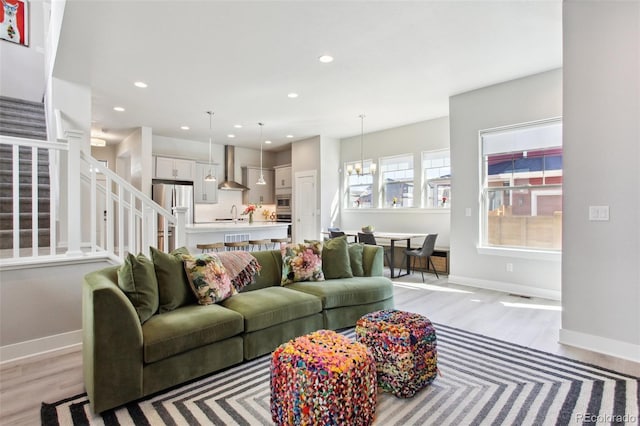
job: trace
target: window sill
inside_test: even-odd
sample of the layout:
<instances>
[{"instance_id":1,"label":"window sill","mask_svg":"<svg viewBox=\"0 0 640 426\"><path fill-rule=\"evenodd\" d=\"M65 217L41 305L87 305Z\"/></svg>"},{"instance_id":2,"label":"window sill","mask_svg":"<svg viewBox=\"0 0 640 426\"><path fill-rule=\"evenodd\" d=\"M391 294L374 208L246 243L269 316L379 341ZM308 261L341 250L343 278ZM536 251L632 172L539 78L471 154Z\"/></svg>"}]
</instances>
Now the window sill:
<instances>
[{"instance_id":1,"label":"window sill","mask_svg":"<svg viewBox=\"0 0 640 426\"><path fill-rule=\"evenodd\" d=\"M533 260L553 261L560 262L562 258L562 252L553 250L539 250L527 249L507 248L478 246L477 249L478 254L485 255L502 256L506 257L519 258Z\"/></svg>"}]
</instances>

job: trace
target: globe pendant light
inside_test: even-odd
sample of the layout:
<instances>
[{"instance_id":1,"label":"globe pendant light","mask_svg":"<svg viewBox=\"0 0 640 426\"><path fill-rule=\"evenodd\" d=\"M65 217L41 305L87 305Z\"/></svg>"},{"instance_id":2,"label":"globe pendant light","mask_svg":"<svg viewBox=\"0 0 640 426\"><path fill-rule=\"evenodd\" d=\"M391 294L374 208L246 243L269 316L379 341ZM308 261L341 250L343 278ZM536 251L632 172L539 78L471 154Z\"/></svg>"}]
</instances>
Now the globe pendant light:
<instances>
[{"instance_id":1,"label":"globe pendant light","mask_svg":"<svg viewBox=\"0 0 640 426\"><path fill-rule=\"evenodd\" d=\"M208 182L216 182L216 177L212 173L212 117L214 113L211 111L207 111L207 114L209 114L210 120L210 125L209 148L209 171L207 175L205 176L204 180Z\"/></svg>"},{"instance_id":2,"label":"globe pendant light","mask_svg":"<svg viewBox=\"0 0 640 426\"><path fill-rule=\"evenodd\" d=\"M260 176L256 183L258 185L266 185L266 182L263 175L263 142L262 129L263 123L257 123L260 127Z\"/></svg>"}]
</instances>

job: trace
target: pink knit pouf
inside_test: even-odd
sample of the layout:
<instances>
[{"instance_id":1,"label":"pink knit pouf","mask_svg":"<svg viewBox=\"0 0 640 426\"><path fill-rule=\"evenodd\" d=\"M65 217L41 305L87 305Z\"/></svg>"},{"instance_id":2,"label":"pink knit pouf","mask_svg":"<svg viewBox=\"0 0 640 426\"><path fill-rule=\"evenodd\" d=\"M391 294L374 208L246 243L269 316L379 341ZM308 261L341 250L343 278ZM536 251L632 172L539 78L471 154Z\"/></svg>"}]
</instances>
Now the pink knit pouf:
<instances>
[{"instance_id":1,"label":"pink knit pouf","mask_svg":"<svg viewBox=\"0 0 640 426\"><path fill-rule=\"evenodd\" d=\"M377 399L376 369L372 354L367 347L333 331L320 330L297 338L279 346L272 354L270 374L271 378L271 408L272 420L279 425L369 425L373 422Z\"/></svg>"},{"instance_id":2,"label":"pink knit pouf","mask_svg":"<svg viewBox=\"0 0 640 426\"><path fill-rule=\"evenodd\" d=\"M437 374L437 360L436 337L435 329L428 319L418 314L395 310L383 310L368 314L359 319L356 324L356 334L357 340L369 347L373 354L377 368L378 385L384 390L393 394L398 397L413 397L416 392L430 384L435 378Z\"/></svg>"}]
</instances>

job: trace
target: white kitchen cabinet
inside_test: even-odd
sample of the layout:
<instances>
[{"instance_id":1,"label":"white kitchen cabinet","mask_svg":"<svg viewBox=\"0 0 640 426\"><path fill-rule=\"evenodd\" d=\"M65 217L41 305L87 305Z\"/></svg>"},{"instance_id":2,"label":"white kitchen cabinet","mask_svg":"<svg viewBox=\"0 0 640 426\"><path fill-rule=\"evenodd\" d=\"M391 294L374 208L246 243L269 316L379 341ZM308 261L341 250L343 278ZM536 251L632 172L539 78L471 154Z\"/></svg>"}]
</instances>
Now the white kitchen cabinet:
<instances>
[{"instance_id":1,"label":"white kitchen cabinet","mask_svg":"<svg viewBox=\"0 0 640 426\"><path fill-rule=\"evenodd\" d=\"M206 181L205 178L210 172L215 176L215 166L211 166L207 163L196 163L195 169L194 190L195 203L200 204L214 204L218 202L218 181Z\"/></svg>"},{"instance_id":2,"label":"white kitchen cabinet","mask_svg":"<svg viewBox=\"0 0 640 426\"><path fill-rule=\"evenodd\" d=\"M281 166L275 168L275 194L283 194L285 193L290 194L292 189L292 175L291 166Z\"/></svg>"},{"instance_id":3,"label":"white kitchen cabinet","mask_svg":"<svg viewBox=\"0 0 640 426\"><path fill-rule=\"evenodd\" d=\"M195 175L195 161L191 160L180 159L165 157L161 157L157 156L155 163L155 178L160 179L168 179L177 180L194 181Z\"/></svg>"},{"instance_id":4,"label":"white kitchen cabinet","mask_svg":"<svg viewBox=\"0 0 640 426\"><path fill-rule=\"evenodd\" d=\"M243 203L246 204L250 203L257 204L274 204L274 170L263 168L263 174L266 184L264 185L257 185L256 183L260 176L261 171L260 167L254 167L248 166L242 168L243 184L249 188L249 190L243 192Z\"/></svg>"}]
</instances>

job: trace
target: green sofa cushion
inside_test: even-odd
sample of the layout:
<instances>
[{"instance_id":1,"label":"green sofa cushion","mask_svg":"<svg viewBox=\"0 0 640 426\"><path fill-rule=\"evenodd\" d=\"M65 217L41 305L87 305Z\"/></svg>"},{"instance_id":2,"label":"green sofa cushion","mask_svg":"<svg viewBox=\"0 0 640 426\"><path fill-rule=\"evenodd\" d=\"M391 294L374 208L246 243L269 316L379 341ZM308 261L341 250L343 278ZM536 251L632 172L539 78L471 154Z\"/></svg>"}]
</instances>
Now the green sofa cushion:
<instances>
[{"instance_id":1,"label":"green sofa cushion","mask_svg":"<svg viewBox=\"0 0 640 426\"><path fill-rule=\"evenodd\" d=\"M324 242L322 250L322 268L325 279L345 278L349 278L353 277L349 254L349 248L345 236L340 237L332 238Z\"/></svg>"},{"instance_id":2,"label":"green sofa cushion","mask_svg":"<svg viewBox=\"0 0 640 426\"><path fill-rule=\"evenodd\" d=\"M350 263L351 268L353 276L358 277L364 276L363 259L363 254L364 244L360 243L353 243L349 244L348 251Z\"/></svg>"},{"instance_id":3,"label":"green sofa cushion","mask_svg":"<svg viewBox=\"0 0 640 426\"><path fill-rule=\"evenodd\" d=\"M330 309L338 307L359 305L377 302L393 297L393 287L392 283L388 278L379 276L375 277L355 277L348 279L339 279L329 280L322 282L302 282L290 284L288 288L313 295L321 298L323 309Z\"/></svg>"},{"instance_id":4,"label":"green sofa cushion","mask_svg":"<svg viewBox=\"0 0 640 426\"><path fill-rule=\"evenodd\" d=\"M153 264L151 260L141 253L135 256L129 252L121 267L118 270L118 286L127 296L132 303L142 324L158 311L159 305L158 285Z\"/></svg>"},{"instance_id":5,"label":"green sofa cushion","mask_svg":"<svg viewBox=\"0 0 640 426\"><path fill-rule=\"evenodd\" d=\"M320 299L309 294L280 287L269 287L258 290L240 293L222 302L221 305L238 313L244 317L244 329L245 333L263 329L292 320L308 316L322 311L322 305Z\"/></svg>"},{"instance_id":6,"label":"green sofa cushion","mask_svg":"<svg viewBox=\"0 0 640 426\"><path fill-rule=\"evenodd\" d=\"M273 286L279 286L282 273L282 258L280 250L270 250L264 251L251 252L261 266L261 270L255 277L255 281L242 289L241 292L244 292L256 290Z\"/></svg>"},{"instance_id":7,"label":"green sofa cushion","mask_svg":"<svg viewBox=\"0 0 640 426\"><path fill-rule=\"evenodd\" d=\"M168 254L151 247L151 255L153 262L158 283L159 301L159 313L169 312L179 307L196 303L196 299L191 289L183 264L182 255L188 255L189 253L187 249L183 247L179 248Z\"/></svg>"},{"instance_id":8,"label":"green sofa cushion","mask_svg":"<svg viewBox=\"0 0 640 426\"><path fill-rule=\"evenodd\" d=\"M180 353L237 335L243 331L243 319L241 315L233 311L217 305L210 305L204 306L195 304L190 306L185 306L167 313L155 315L146 322L142 327L145 363L152 363Z\"/></svg>"}]
</instances>

